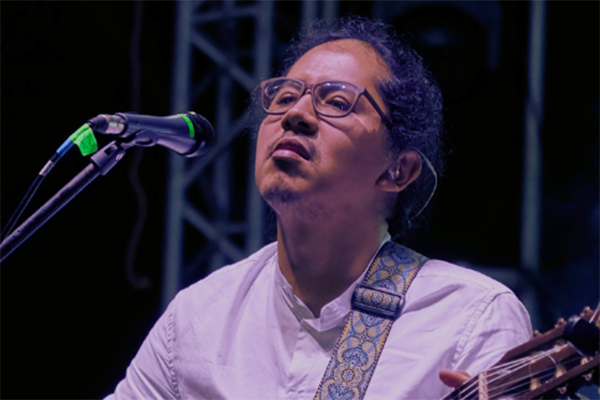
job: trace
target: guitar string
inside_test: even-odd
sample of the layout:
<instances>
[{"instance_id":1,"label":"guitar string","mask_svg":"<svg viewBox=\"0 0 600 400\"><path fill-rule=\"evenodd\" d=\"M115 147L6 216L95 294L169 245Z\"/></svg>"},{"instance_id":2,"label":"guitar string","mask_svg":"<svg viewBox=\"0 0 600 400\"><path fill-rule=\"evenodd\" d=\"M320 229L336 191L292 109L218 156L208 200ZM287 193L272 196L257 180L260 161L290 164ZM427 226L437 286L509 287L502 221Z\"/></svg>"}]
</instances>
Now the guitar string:
<instances>
[{"instance_id":1,"label":"guitar string","mask_svg":"<svg viewBox=\"0 0 600 400\"><path fill-rule=\"evenodd\" d=\"M556 368L556 364L519 378L512 381L506 382L491 389L488 392L489 399L500 398L510 392L510 396L517 396L531 391L530 386L531 381L530 378L537 378L543 383L547 382L551 377L555 376ZM577 360L577 354L573 354L562 360L563 364L569 364ZM517 384L520 381L524 382Z\"/></svg>"},{"instance_id":2,"label":"guitar string","mask_svg":"<svg viewBox=\"0 0 600 400\"><path fill-rule=\"evenodd\" d=\"M530 385L530 381L527 377L523 377L518 380L514 382L518 382L519 380L524 381L517 385L513 387L514 383L511 383L511 387L510 394L511 397L517 397L523 394L527 393L531 391ZM555 371L550 368L538 372L536 377L542 380L546 380L548 378L553 376ZM489 397L488 396L489 400L497 399L501 398L508 393L502 389L499 393L488 393ZM540 375L541 372L544 372L544 374Z\"/></svg>"},{"instance_id":3,"label":"guitar string","mask_svg":"<svg viewBox=\"0 0 600 400\"><path fill-rule=\"evenodd\" d=\"M513 385L520 380L527 379L533 377L540 379L542 384L547 382L548 378L555 376L557 363L550 357L555 363L555 365L547 367L534 373L529 375L505 384L502 386ZM577 363L578 355L576 354L572 354L561 360L562 365L572 364L573 362ZM510 390L515 389L521 386L529 386L530 382L529 380ZM490 399L499 397L505 393L502 392L494 396L490 396ZM520 395L531 390L527 387L526 389L518 393L516 393ZM502 387L500 386L494 389L499 389ZM512 393L511 393L511 395L517 395ZM561 347L564 348L565 346Z\"/></svg>"},{"instance_id":4,"label":"guitar string","mask_svg":"<svg viewBox=\"0 0 600 400\"><path fill-rule=\"evenodd\" d=\"M524 365L529 363L531 357L524 359L523 358L514 360L508 363L502 364L485 371L487 376L487 377L496 376L493 374L507 374L514 371L509 368L514 368L515 370L519 368ZM479 382L476 378L478 377L476 375L473 382L468 386L463 389L477 389L478 387ZM477 388L474 388L475 385ZM504 371L508 370L508 372Z\"/></svg>"},{"instance_id":5,"label":"guitar string","mask_svg":"<svg viewBox=\"0 0 600 400\"><path fill-rule=\"evenodd\" d=\"M551 377L555 376L556 369L551 366L536 372L533 376L541 380L541 384L548 382ZM516 387L510 389L516 389L520 387L527 386L519 392L511 393L511 396L516 396L532 391L529 387L530 382L524 382ZM566 364L577 360L577 355L572 355L563 360L565 365ZM492 395L489 399L498 398L506 393L501 392L497 395Z\"/></svg>"},{"instance_id":6,"label":"guitar string","mask_svg":"<svg viewBox=\"0 0 600 400\"><path fill-rule=\"evenodd\" d=\"M515 370L528 363L528 360L518 359L513 361L494 367L489 370L485 371L488 377L492 376L496 373L498 374L502 374L504 370L509 369L509 372L512 372L511 367L515 367ZM459 398L464 398L472 395L478 393L480 376L476 375L475 377L471 378L471 382L466 386L459 391Z\"/></svg>"},{"instance_id":7,"label":"guitar string","mask_svg":"<svg viewBox=\"0 0 600 400\"><path fill-rule=\"evenodd\" d=\"M467 391L461 392L459 398L471 398L471 396L475 396L472 398L477 398L477 396L479 392L480 385L480 381L483 377L477 376L474 382L472 382L470 386L464 389L467 389ZM494 379L491 380L487 382L486 386L494 383L494 382L502 377L502 375L501 374L498 378ZM488 390L489 394L490 390Z\"/></svg>"},{"instance_id":8,"label":"guitar string","mask_svg":"<svg viewBox=\"0 0 600 400\"><path fill-rule=\"evenodd\" d=\"M549 377L555 374L557 363L551 355L552 353L556 353L568 346L574 347L569 344L565 344L557 349L551 349L544 352L508 363L499 365L486 371L486 378L497 375L497 377L487 381L487 385L492 384L499 379L525 364L534 362L541 358L548 357L554 362L554 366L548 367L544 369L509 382L508 381L487 391L489 395L492 390L502 390L497 394L491 394L490 400L506 394L503 388L509 385L514 391L523 386L529 386L531 377L536 377L545 381ZM481 374L478 374L468 385L450 393L442 398L442 400L449 400L457 398L452 396L458 396L462 399L469 399L473 395L477 396ZM563 360L563 365L573 362L577 360L577 354L573 354ZM600 305L589 320L593 322L600 312ZM529 388L522 390L517 394L510 394L517 396L527 392ZM525 382L519 383L521 381Z\"/></svg>"},{"instance_id":9,"label":"guitar string","mask_svg":"<svg viewBox=\"0 0 600 400\"><path fill-rule=\"evenodd\" d=\"M478 393L479 389L479 383L481 378L480 375L476 375L476 376L472 378L470 383L459 391L459 398L469 398L473 395ZM510 368L510 366L515 365L517 369L519 365L525 364L522 360L517 360L512 362L502 365L502 368L505 369ZM491 375L488 373L500 368L498 367L491 369L487 371L489 376Z\"/></svg>"},{"instance_id":10,"label":"guitar string","mask_svg":"<svg viewBox=\"0 0 600 400\"><path fill-rule=\"evenodd\" d=\"M487 399L491 400L504 397L508 395L512 396L519 396L530 391L530 376L524 376L510 382L505 382L500 385L490 387L488 383ZM554 374L554 370L550 368L546 368L545 370L537 372L534 376L540 379L546 379ZM473 393L474 395L478 395L478 391Z\"/></svg>"},{"instance_id":11,"label":"guitar string","mask_svg":"<svg viewBox=\"0 0 600 400\"><path fill-rule=\"evenodd\" d=\"M514 360L513 361L496 366L486 371L486 378L488 378L488 384L492 384L503 377L526 365L534 362L546 357L550 357L550 354L563 350L569 344L566 344L557 349L550 349L532 356L527 357ZM479 390L479 376L476 376L471 378L471 382L461 389L460 397L473 395ZM504 384L505 387L508 384L513 384L517 382L521 379L527 379L533 374L530 374L522 378ZM448 396L452 394L452 392L445 397L441 400L448 400ZM554 369L550 366L550 370Z\"/></svg>"},{"instance_id":12,"label":"guitar string","mask_svg":"<svg viewBox=\"0 0 600 400\"><path fill-rule=\"evenodd\" d=\"M547 357L554 352L562 350L566 345L557 349L551 349L535 355L515 360L509 363L503 364L486 371L486 378L488 378L488 385L492 384L503 377L515 371L525 365L530 364L540 359ZM462 390L467 390L460 395L470 396L478 392L479 386L479 375L473 382ZM533 375L531 374L504 384L502 386L513 385L523 379L528 379Z\"/></svg>"}]
</instances>

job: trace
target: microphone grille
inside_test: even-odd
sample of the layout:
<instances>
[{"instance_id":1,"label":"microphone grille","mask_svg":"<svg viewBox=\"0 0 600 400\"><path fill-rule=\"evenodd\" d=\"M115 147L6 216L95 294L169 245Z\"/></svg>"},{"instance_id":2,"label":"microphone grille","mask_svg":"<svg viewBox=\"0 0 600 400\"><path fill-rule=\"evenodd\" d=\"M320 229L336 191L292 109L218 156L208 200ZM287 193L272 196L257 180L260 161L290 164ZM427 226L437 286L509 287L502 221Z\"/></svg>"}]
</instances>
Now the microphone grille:
<instances>
[{"instance_id":1,"label":"microphone grille","mask_svg":"<svg viewBox=\"0 0 600 400\"><path fill-rule=\"evenodd\" d=\"M198 146L192 154L186 156L191 157L197 156L203 153L209 149L213 144L216 138L213 126L207 119L200 115L192 111L185 114L189 119L192 123L195 131L195 136Z\"/></svg>"}]
</instances>

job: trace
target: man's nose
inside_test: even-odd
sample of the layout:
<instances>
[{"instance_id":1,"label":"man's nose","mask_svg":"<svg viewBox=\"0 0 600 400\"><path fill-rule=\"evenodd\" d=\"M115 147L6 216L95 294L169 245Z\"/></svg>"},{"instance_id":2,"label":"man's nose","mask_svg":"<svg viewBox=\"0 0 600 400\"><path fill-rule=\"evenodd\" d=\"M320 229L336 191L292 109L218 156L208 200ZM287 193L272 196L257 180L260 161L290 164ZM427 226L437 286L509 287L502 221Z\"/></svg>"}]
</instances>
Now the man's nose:
<instances>
[{"instance_id":1,"label":"man's nose","mask_svg":"<svg viewBox=\"0 0 600 400\"><path fill-rule=\"evenodd\" d=\"M283 115L281 123L285 131L290 130L297 134L308 135L313 135L318 130L318 119L312 101L312 94L306 93Z\"/></svg>"}]
</instances>

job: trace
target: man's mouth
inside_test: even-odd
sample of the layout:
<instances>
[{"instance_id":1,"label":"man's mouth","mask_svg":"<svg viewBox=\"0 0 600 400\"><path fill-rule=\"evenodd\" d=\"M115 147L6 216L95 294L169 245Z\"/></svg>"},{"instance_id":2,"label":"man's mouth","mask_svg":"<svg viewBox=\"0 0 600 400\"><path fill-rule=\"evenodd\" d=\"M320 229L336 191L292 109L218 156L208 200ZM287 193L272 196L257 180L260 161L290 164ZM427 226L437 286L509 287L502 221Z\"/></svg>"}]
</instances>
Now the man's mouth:
<instances>
[{"instance_id":1,"label":"man's mouth","mask_svg":"<svg viewBox=\"0 0 600 400\"><path fill-rule=\"evenodd\" d=\"M295 154L306 160L310 160L312 158L310 152L299 142L295 140L285 139L277 144L272 152L272 156L285 158L290 156L294 158L294 153Z\"/></svg>"}]
</instances>

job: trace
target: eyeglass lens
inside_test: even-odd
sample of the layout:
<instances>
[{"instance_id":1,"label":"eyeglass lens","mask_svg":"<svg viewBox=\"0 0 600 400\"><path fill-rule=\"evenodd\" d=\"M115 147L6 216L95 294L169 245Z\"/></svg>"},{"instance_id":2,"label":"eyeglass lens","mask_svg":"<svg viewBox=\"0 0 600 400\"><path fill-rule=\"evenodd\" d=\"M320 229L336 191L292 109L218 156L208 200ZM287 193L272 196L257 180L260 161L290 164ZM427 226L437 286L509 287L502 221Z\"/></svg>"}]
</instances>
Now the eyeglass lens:
<instances>
[{"instance_id":1,"label":"eyeglass lens","mask_svg":"<svg viewBox=\"0 0 600 400\"><path fill-rule=\"evenodd\" d=\"M358 93L357 88L350 84L338 82L325 82L315 85L312 91L313 103L317 112L325 116L339 117L347 115L352 109L358 97ZM267 112L276 114L280 114L284 113L294 105L304 93L304 84L293 80L279 79L268 82L263 90L263 104Z\"/></svg>"}]
</instances>

